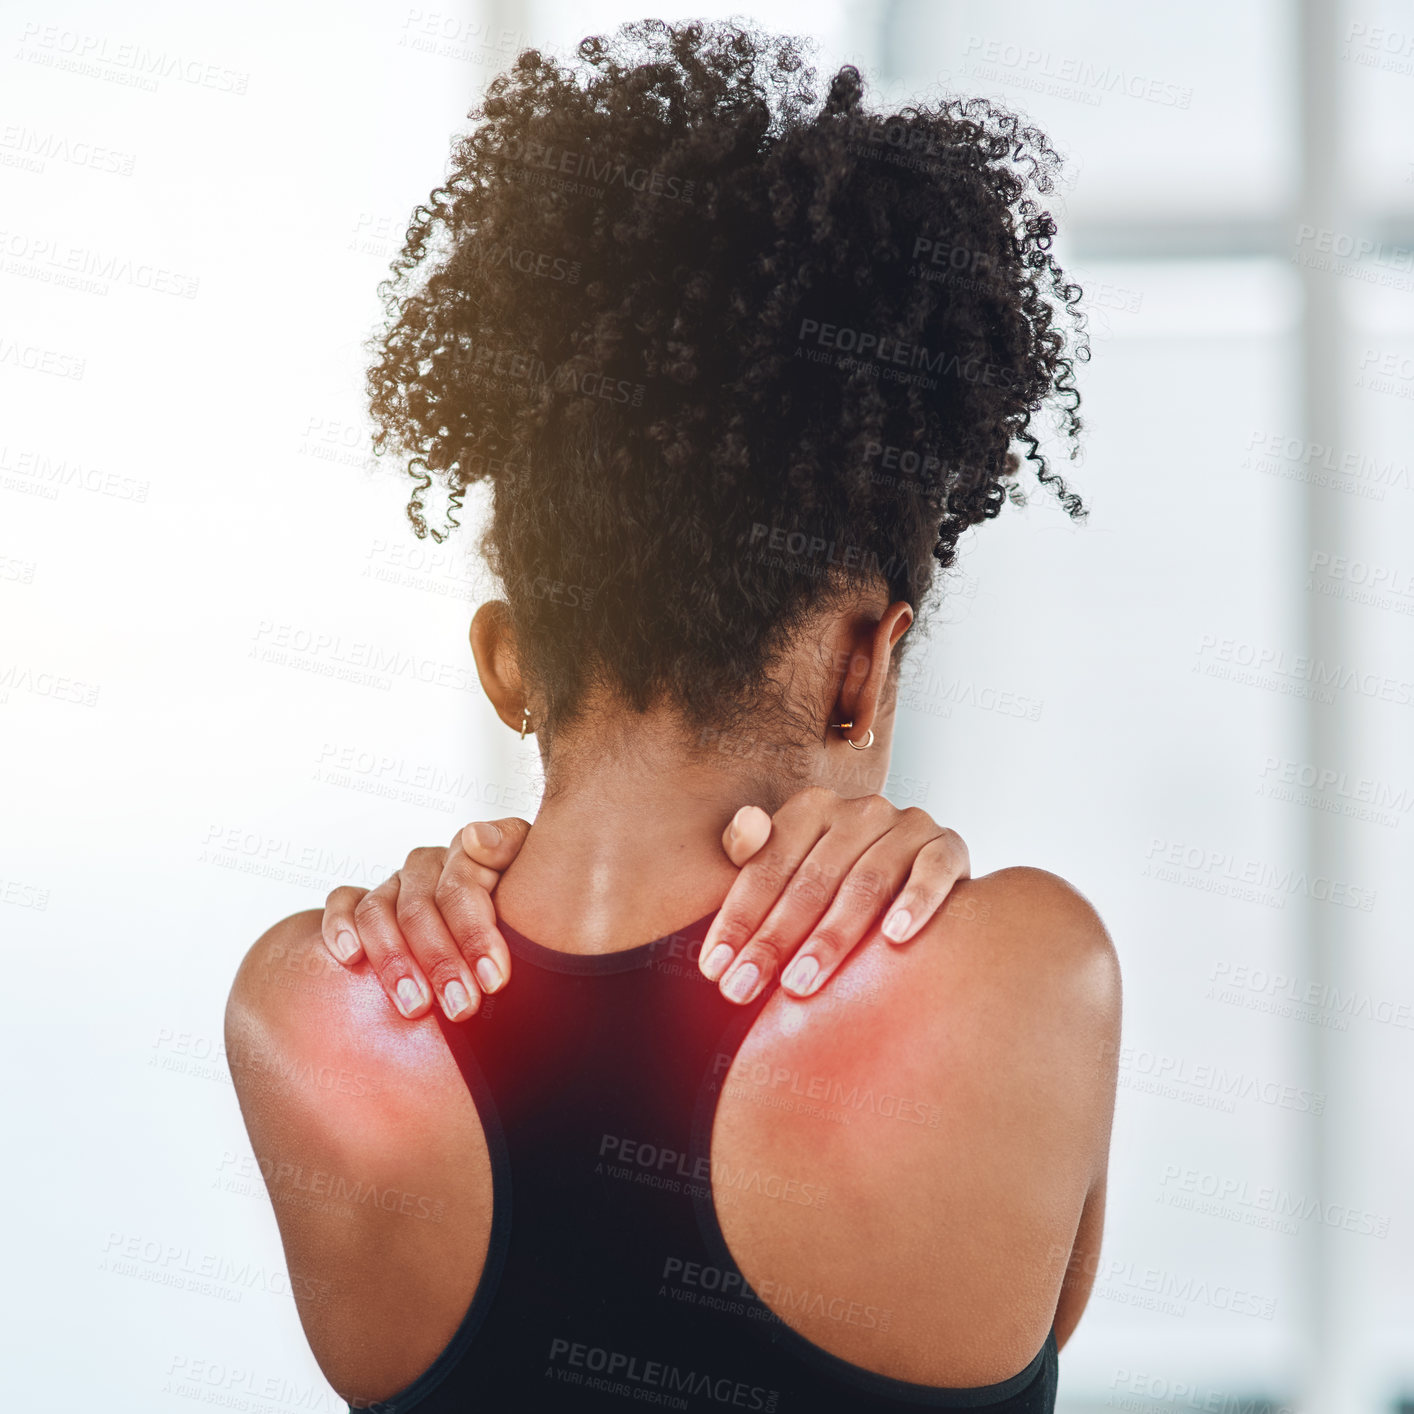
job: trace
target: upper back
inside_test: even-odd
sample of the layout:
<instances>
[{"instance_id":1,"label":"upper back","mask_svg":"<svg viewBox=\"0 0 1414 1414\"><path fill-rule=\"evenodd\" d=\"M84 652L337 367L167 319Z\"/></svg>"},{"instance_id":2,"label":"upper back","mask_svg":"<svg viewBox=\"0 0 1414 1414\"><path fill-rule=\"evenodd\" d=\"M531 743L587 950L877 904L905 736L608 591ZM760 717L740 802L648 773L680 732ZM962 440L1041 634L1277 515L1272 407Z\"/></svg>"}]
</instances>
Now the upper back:
<instances>
[{"instance_id":1,"label":"upper back","mask_svg":"<svg viewBox=\"0 0 1414 1414\"><path fill-rule=\"evenodd\" d=\"M1112 1058L1118 995L1112 949L1092 910L1064 883L1037 870L1012 870L957 886L947 909L905 949L872 935L822 993L802 1003L777 990L761 1000L734 1055L723 1055L710 1135L711 1208L726 1254L762 1302L814 1346L860 1367L914 1383L963 1387L1003 1380L1028 1363L1049 1331L1081 1216L1102 1182L1113 1093ZM349 1397L387 1398L430 1364L459 1328L492 1249L493 1173L486 1129L449 1048L447 1025L398 1018L366 971L348 974L324 957L314 913L286 921L253 948L231 1003L231 1046L278 1056L275 1066L232 1068L266 1181L278 1163L357 1174L395 1198L338 1209L275 1204L306 1331L330 1382ZM814 1195L809 1203L781 1201L781 1183L734 1181L732 1174L775 1175ZM475 1054L481 1017L456 1030L455 1044ZM282 972L304 978L302 986L279 985Z\"/></svg>"}]
</instances>

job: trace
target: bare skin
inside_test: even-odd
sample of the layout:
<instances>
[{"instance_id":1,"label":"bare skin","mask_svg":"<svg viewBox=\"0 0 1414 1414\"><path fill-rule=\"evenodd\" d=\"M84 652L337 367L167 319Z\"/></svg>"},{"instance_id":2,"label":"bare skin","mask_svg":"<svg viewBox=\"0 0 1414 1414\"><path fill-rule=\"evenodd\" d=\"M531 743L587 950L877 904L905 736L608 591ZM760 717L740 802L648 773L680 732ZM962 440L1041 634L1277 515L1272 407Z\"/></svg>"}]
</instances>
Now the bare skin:
<instances>
[{"instance_id":1,"label":"bare skin","mask_svg":"<svg viewBox=\"0 0 1414 1414\"><path fill-rule=\"evenodd\" d=\"M729 1071L712 1135L712 1162L807 1176L830 1195L822 1208L792 1208L758 1194L715 1191L718 1220L739 1267L769 1307L777 1285L828 1292L893 1313L887 1330L779 1312L807 1338L844 1359L900 1379L951 1387L991 1383L1022 1369L1053 1326L1062 1343L1078 1322L1098 1256L1119 1027L1119 979L1113 948L1094 910L1064 882L1039 870L1015 869L955 885L946 907L902 950L874 930L840 967L840 981L803 1001L778 987L762 1009ZM339 967L324 948L317 911L279 923L247 955L228 1006L228 1047L242 1111L271 1189L302 1321L325 1376L350 1401L388 1398L434 1360L458 1325L480 1278L492 1214L489 1166L480 1120L430 1012L410 1022L392 1011L370 966ZM688 748L671 713L625 714L603 703L585 732L564 731L547 762L547 802L494 895L497 914L532 939L570 953L614 952L669 933L721 904L737 874L718 846L725 824L746 797L770 807L810 784L839 785L855 768L841 732L824 730L815 750L767 780L759 762L706 764ZM856 740L871 729L885 771L891 734L888 661L910 611L878 594L820 625L837 673L811 674L814 652L782 668L823 722L853 721ZM762 1104L756 1068L889 1088L927 1123L855 1111L846 1125ZM483 684L504 721L518 729L524 704L513 645L496 614L481 610L473 637ZM339 1177L402 1195L392 1207L327 1200Z\"/></svg>"},{"instance_id":2,"label":"bare skin","mask_svg":"<svg viewBox=\"0 0 1414 1414\"><path fill-rule=\"evenodd\" d=\"M962 838L917 808L897 809L878 794L845 798L823 787L807 787L770 814L753 804L735 812L721 838L724 857L739 871L713 923L713 948L702 953L701 966L728 999L745 1005L775 979L795 996L810 996L824 987L878 918L880 899L889 898L884 932L896 945L909 942L944 902L956 881L970 876L970 856ZM497 992L511 981L512 959L498 927L491 893L528 838L529 822L515 817L466 825L447 847L421 847L411 851L403 868L372 890L343 885L328 894L321 932L332 957L346 967L367 960L399 1014L414 1020L438 1003L448 1020L464 1023L477 1015L482 996ZM760 962L753 991L727 991L740 970L729 965L738 953Z\"/></svg>"}]
</instances>

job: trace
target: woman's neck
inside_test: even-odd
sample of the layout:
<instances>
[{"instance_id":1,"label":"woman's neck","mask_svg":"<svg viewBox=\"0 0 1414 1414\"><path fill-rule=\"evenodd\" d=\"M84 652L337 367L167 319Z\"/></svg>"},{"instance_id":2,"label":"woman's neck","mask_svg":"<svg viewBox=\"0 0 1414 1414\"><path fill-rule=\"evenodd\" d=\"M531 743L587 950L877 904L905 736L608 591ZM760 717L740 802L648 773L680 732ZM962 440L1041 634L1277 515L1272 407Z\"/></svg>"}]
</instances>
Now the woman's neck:
<instances>
[{"instance_id":1,"label":"woman's neck","mask_svg":"<svg viewBox=\"0 0 1414 1414\"><path fill-rule=\"evenodd\" d=\"M823 770L823 752L771 753L772 769L762 769L763 752L690 751L680 732L649 713L612 740L597 731L594 740L557 739L547 771L547 793L524 846L494 891L498 915L533 940L564 951L586 953L614 952L659 938L712 911L721 903L738 872L721 847L723 831L741 805L756 804L771 812Z\"/></svg>"}]
</instances>

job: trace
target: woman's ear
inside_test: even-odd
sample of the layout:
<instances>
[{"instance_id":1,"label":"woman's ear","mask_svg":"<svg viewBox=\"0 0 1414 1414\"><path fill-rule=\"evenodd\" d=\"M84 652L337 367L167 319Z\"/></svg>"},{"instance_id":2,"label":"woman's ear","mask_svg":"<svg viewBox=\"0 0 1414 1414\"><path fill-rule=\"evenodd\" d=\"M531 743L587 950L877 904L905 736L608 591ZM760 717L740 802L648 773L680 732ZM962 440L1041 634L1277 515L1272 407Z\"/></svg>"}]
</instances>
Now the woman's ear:
<instances>
[{"instance_id":1,"label":"woman's ear","mask_svg":"<svg viewBox=\"0 0 1414 1414\"><path fill-rule=\"evenodd\" d=\"M469 636L479 678L483 688L501 720L519 732L527 704L517 656L515 639L508 606L504 601L494 600L480 605L471 622Z\"/></svg>"},{"instance_id":2,"label":"woman's ear","mask_svg":"<svg viewBox=\"0 0 1414 1414\"><path fill-rule=\"evenodd\" d=\"M913 610L906 601L897 601L889 605L873 628L863 633L850 657L850 664L839 694L838 709L842 714L837 720L851 722L850 739L862 740L870 730L877 716L892 664L893 649L913 621Z\"/></svg>"}]
</instances>

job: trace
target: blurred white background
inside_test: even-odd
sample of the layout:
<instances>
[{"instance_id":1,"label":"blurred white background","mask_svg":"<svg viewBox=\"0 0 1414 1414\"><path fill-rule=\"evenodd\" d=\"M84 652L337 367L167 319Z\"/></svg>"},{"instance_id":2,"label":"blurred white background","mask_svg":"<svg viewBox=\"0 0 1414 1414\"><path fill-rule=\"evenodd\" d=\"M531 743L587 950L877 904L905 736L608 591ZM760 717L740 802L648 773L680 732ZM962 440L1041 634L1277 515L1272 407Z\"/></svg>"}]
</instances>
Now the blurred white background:
<instances>
[{"instance_id":1,"label":"blurred white background","mask_svg":"<svg viewBox=\"0 0 1414 1414\"><path fill-rule=\"evenodd\" d=\"M977 872L1025 862L1067 875L1099 906L1123 957L1127 1005L1104 1258L1086 1319L1062 1358L1062 1408L1385 1414L1414 1407L1414 958L1414 456L1414 12L1396 3L966 3L962 0L771 0L746 12L764 26L816 37L820 69L850 60L895 101L935 86L998 97L1034 117L1069 158L1061 253L1088 290L1095 358L1081 373L1088 447L1072 478L1094 509L1077 529L1043 496L973 533L902 715L894 785L966 836ZM260 931L343 882L376 883L417 843L444 843L466 819L535 811L535 753L498 724L474 683L465 624L488 585L466 534L439 547L410 533L404 482L367 464L361 344L379 316L375 287L487 78L527 43L558 49L629 17L734 14L712 3L641 10L618 0L445 0L441 10L362 0L216 8L153 1L134 11L72 0L6 11L0 127L0 761L0 923L9 995L3 1364L8 1402L30 1411L340 1410L300 1336L275 1228L220 1054L222 1005L238 959Z\"/></svg>"}]
</instances>

